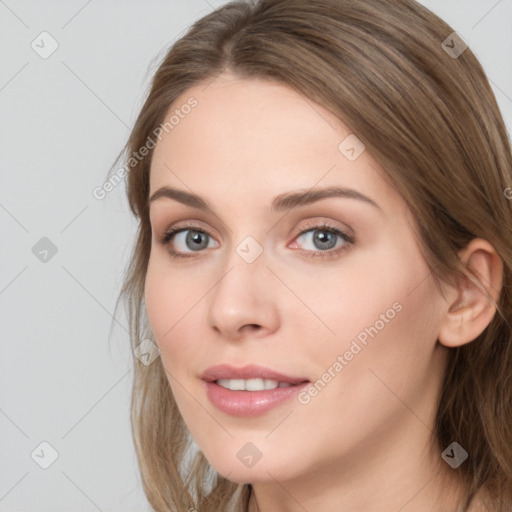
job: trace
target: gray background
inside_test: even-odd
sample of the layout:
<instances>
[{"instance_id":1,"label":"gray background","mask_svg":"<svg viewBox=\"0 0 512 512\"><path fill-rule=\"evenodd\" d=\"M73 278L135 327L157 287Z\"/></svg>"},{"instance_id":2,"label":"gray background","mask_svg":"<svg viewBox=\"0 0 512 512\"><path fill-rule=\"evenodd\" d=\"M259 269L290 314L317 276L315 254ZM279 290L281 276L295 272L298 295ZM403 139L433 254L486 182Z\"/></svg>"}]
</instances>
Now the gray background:
<instances>
[{"instance_id":1,"label":"gray background","mask_svg":"<svg viewBox=\"0 0 512 512\"><path fill-rule=\"evenodd\" d=\"M118 186L102 201L94 198L91 191L101 184L128 135L148 89L150 79L166 48L196 19L227 2L199 0L189 1L25 1L0 1L1 66L0 71L1 186L0 191L1 254L0 299L2 338L0 358L0 511L19 512L46 511L141 511L150 509L141 489L129 425L129 402L132 376L126 320L121 314L109 339L111 317L136 226L128 211L123 186ZM487 73L510 132L512 124L512 0L430 0L421 2L447 21L469 43ZM31 47L33 41L48 50L51 42L37 37L45 30L58 42L58 49L45 60ZM51 450L40 443L48 442L59 456L46 470L39 465L51 462ZM58 249L46 254L44 236Z\"/></svg>"}]
</instances>

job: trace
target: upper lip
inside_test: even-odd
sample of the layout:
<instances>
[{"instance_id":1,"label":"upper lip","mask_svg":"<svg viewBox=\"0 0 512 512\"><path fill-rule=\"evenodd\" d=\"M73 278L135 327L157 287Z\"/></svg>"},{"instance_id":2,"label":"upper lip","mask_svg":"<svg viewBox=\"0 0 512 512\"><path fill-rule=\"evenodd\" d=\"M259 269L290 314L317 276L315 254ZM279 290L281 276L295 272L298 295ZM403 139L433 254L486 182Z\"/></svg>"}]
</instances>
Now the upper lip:
<instances>
[{"instance_id":1,"label":"upper lip","mask_svg":"<svg viewBox=\"0 0 512 512\"><path fill-rule=\"evenodd\" d=\"M208 382L212 382L219 379L245 379L243 380L254 378L267 379L294 384L296 384L308 381L306 378L289 376L275 371L268 368L256 365L245 365L247 366L237 368L228 364L219 364L206 369L201 376L202 379Z\"/></svg>"}]
</instances>

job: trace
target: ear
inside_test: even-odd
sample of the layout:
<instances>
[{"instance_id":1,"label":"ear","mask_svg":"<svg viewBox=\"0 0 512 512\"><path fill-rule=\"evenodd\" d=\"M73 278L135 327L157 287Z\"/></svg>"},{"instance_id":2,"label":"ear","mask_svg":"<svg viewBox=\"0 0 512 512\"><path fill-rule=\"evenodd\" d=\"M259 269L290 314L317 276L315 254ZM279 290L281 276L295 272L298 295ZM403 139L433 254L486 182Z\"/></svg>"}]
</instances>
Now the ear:
<instances>
[{"instance_id":1,"label":"ear","mask_svg":"<svg viewBox=\"0 0 512 512\"><path fill-rule=\"evenodd\" d=\"M460 254L460 259L465 268L464 276L460 278L457 284L457 288L450 287L447 296L447 301L441 321L438 337L439 342L448 347L456 347L469 343L478 337L491 322L496 311L496 304L499 298L503 280L503 263L493 246L487 241L481 238L474 238Z\"/></svg>"}]
</instances>

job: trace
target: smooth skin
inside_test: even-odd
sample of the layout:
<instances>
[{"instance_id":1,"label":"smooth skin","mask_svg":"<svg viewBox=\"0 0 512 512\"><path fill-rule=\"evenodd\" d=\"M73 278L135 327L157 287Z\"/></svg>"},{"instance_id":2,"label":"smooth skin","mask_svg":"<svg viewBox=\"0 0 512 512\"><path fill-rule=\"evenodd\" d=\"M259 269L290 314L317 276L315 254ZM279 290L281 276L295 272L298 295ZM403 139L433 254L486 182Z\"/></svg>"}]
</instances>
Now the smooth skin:
<instances>
[{"instance_id":1,"label":"smooth skin","mask_svg":"<svg viewBox=\"0 0 512 512\"><path fill-rule=\"evenodd\" d=\"M146 310L174 397L190 433L214 468L232 481L254 484L250 511L273 512L311 511L404 512L458 511L456 472L442 459L440 451L430 456L429 447L448 349L473 341L492 320L502 282L503 264L490 243L475 238L460 256L478 272L493 300L470 278L439 293L414 235L414 220L401 197L391 188L378 163L365 151L353 162L340 152L339 145L352 131L328 111L284 85L258 79L241 79L226 71L212 82L191 87L173 105L170 112L194 96L199 104L156 144L151 167L150 196L165 185L198 195L214 209L211 213L163 196L150 204L153 238L145 289ZM349 349L352 341L397 302L403 307L307 405L294 398L255 418L233 417L218 410L207 398L201 375L209 366L222 363L238 366L258 364L292 376L304 376L314 383ZM352 188L375 201L378 207L354 198L332 197L285 211L271 212L273 197L290 192L314 190L331 186ZM248 237L252 237L264 251L250 264L235 249ZM236 455L246 443L253 443L263 456L251 467L246 467ZM324 232L323 224L351 235L354 243ZM166 245L160 241L168 229L181 227L190 229L174 236ZM189 258L172 258L170 249Z\"/></svg>"}]
</instances>

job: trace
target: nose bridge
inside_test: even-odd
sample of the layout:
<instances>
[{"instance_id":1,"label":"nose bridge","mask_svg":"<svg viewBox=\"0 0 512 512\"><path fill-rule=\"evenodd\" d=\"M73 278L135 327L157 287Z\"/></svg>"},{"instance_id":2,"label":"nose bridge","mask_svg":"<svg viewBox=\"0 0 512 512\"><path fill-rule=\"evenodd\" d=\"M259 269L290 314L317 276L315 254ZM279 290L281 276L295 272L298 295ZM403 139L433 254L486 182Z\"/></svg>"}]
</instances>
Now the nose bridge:
<instances>
[{"instance_id":1,"label":"nose bridge","mask_svg":"<svg viewBox=\"0 0 512 512\"><path fill-rule=\"evenodd\" d=\"M223 264L225 279L230 275L230 279L234 281L233 277L237 276L238 281L250 282L264 279L264 275L269 272L266 267L267 257L264 249L265 239L264 241L265 233L261 230L255 229L254 219L240 218L237 223L231 223L229 249L226 253Z\"/></svg>"},{"instance_id":2,"label":"nose bridge","mask_svg":"<svg viewBox=\"0 0 512 512\"><path fill-rule=\"evenodd\" d=\"M232 307L239 301L247 306L252 302L260 299L258 294L267 286L261 286L268 277L268 270L266 267L266 259L264 256L263 246L251 236L246 236L240 243L233 244L223 263L223 269L222 276L215 287L214 293L217 301L222 300L233 301Z\"/></svg>"},{"instance_id":3,"label":"nose bridge","mask_svg":"<svg viewBox=\"0 0 512 512\"><path fill-rule=\"evenodd\" d=\"M276 312L277 308L273 297L268 292L270 283L267 281L273 277L271 272L266 268L267 260L263 246L253 236L245 236L241 241L233 245L224 262L222 275L212 291L209 309L209 323L227 336L236 337L243 325L256 325L271 330L275 328L277 320Z\"/></svg>"}]
</instances>

